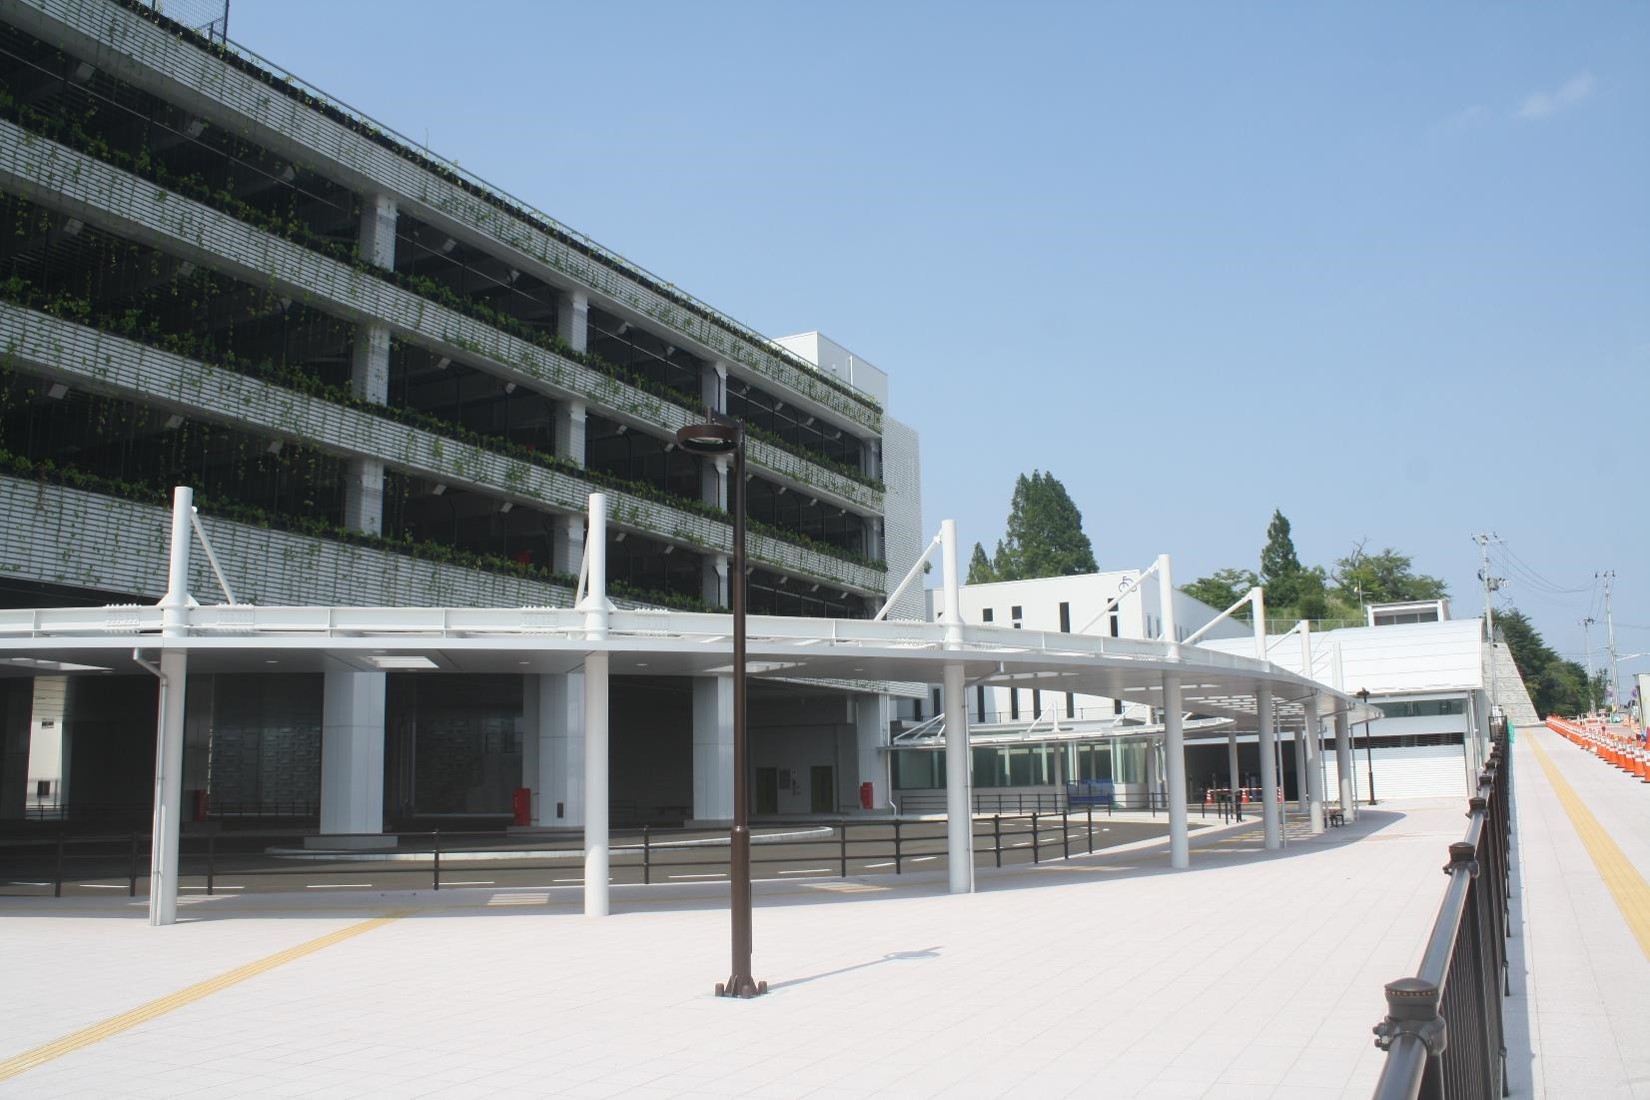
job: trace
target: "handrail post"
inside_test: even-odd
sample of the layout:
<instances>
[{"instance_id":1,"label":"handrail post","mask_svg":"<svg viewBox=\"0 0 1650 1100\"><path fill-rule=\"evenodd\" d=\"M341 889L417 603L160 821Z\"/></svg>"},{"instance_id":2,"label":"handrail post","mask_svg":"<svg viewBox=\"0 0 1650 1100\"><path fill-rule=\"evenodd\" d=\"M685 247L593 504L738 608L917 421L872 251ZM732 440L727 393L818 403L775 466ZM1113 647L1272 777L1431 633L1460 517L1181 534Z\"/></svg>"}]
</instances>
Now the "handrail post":
<instances>
[{"instance_id":1,"label":"handrail post","mask_svg":"<svg viewBox=\"0 0 1650 1100\"><path fill-rule=\"evenodd\" d=\"M1389 1014L1374 1029L1376 1047L1389 1053L1374 1095L1379 1100L1416 1096L1428 1060L1441 1054L1447 1048L1447 1026L1439 1011L1440 990L1435 983L1416 977L1397 979L1384 987Z\"/></svg>"}]
</instances>

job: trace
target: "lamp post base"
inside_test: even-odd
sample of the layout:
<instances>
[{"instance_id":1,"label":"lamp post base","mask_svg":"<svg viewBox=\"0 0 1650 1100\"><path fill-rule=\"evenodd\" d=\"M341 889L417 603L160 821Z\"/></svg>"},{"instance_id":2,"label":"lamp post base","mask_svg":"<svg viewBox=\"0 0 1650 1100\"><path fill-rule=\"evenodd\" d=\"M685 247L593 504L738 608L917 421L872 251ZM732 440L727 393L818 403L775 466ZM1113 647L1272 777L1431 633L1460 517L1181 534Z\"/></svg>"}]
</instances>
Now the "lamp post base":
<instances>
[{"instance_id":1,"label":"lamp post base","mask_svg":"<svg viewBox=\"0 0 1650 1100\"><path fill-rule=\"evenodd\" d=\"M750 999L767 993L769 984L765 981L756 982L749 978L740 978L734 975L725 983L717 983L715 987L715 995L719 997L737 997L743 999Z\"/></svg>"}]
</instances>

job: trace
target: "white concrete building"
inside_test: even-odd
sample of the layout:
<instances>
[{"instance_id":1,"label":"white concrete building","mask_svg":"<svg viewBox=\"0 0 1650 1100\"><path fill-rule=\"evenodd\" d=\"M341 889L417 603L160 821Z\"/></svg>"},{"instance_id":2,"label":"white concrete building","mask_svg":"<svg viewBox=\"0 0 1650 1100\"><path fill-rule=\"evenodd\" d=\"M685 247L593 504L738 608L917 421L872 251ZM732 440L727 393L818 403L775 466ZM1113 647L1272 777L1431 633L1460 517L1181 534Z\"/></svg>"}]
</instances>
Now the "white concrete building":
<instances>
[{"instance_id":1,"label":"white concrete building","mask_svg":"<svg viewBox=\"0 0 1650 1100\"><path fill-rule=\"evenodd\" d=\"M1355 696L1367 690L1369 703L1386 716L1352 730L1355 759L1352 769L1356 799L1367 801L1372 771L1376 801L1414 797L1466 796L1486 755L1489 732L1489 702L1484 675L1485 649L1482 619L1452 620L1445 618L1311 633L1309 676ZM1298 672L1308 667L1302 645L1294 637L1272 645L1268 660ZM1328 790L1339 789L1339 769L1333 752L1324 754L1324 779ZM1208 647L1235 654L1252 652L1244 644L1222 639L1208 643ZM1383 619L1375 608L1370 613L1377 623Z\"/></svg>"}]
</instances>

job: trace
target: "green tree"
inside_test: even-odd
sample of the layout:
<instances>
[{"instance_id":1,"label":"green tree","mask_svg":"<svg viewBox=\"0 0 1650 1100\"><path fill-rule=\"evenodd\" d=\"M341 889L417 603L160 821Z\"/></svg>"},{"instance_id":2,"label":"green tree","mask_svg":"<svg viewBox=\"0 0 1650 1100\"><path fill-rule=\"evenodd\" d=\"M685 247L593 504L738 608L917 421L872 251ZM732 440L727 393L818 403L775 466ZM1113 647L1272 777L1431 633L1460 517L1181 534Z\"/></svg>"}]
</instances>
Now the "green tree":
<instances>
[{"instance_id":1,"label":"green tree","mask_svg":"<svg viewBox=\"0 0 1650 1100\"><path fill-rule=\"evenodd\" d=\"M1017 480L1012 498L1005 539L998 542L992 567L996 580L1020 580L1095 572L1098 568L1089 538L1083 531L1081 514L1060 481L1051 474L1034 471L1030 478L1022 474Z\"/></svg>"},{"instance_id":2,"label":"green tree","mask_svg":"<svg viewBox=\"0 0 1650 1100\"><path fill-rule=\"evenodd\" d=\"M1497 634L1505 641L1538 715L1577 713L1588 709L1589 686L1586 671L1576 662L1563 660L1545 642L1524 613L1515 608L1509 608L1494 615Z\"/></svg>"},{"instance_id":3,"label":"green tree","mask_svg":"<svg viewBox=\"0 0 1650 1100\"><path fill-rule=\"evenodd\" d=\"M1321 620L1337 616L1331 616L1331 605L1328 591L1326 571L1320 566L1299 569L1293 580L1295 618Z\"/></svg>"},{"instance_id":4,"label":"green tree","mask_svg":"<svg viewBox=\"0 0 1650 1100\"><path fill-rule=\"evenodd\" d=\"M976 542L969 562L966 579L967 584L974 584L991 583L997 579L989 559L981 544Z\"/></svg>"},{"instance_id":5,"label":"green tree","mask_svg":"<svg viewBox=\"0 0 1650 1100\"><path fill-rule=\"evenodd\" d=\"M1230 568L1223 568L1208 576L1200 578L1181 588L1183 592L1219 610L1229 607L1259 583L1258 577L1253 571ZM1253 612L1247 605L1234 613L1234 617L1249 620Z\"/></svg>"},{"instance_id":6,"label":"green tree","mask_svg":"<svg viewBox=\"0 0 1650 1100\"><path fill-rule=\"evenodd\" d=\"M1295 605L1302 567L1292 540L1290 523L1280 510L1276 509L1267 529L1267 539L1260 556L1260 576L1267 591L1267 600L1280 606Z\"/></svg>"},{"instance_id":7,"label":"green tree","mask_svg":"<svg viewBox=\"0 0 1650 1100\"><path fill-rule=\"evenodd\" d=\"M1333 576L1337 596L1354 607L1364 604L1439 599L1448 595L1447 584L1438 577L1414 573L1412 558L1388 546L1376 554L1366 554L1360 541L1349 555L1336 560Z\"/></svg>"}]
</instances>

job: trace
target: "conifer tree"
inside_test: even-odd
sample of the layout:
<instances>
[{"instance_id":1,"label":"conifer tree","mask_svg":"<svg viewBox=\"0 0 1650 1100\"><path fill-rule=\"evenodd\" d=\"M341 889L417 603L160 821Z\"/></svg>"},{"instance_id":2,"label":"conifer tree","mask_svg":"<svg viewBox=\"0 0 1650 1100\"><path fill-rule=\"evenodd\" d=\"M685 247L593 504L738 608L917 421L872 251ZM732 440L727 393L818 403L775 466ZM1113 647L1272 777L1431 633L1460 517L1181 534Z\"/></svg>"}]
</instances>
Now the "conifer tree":
<instances>
[{"instance_id":1,"label":"conifer tree","mask_svg":"<svg viewBox=\"0 0 1650 1100\"><path fill-rule=\"evenodd\" d=\"M1005 539L998 542L992 567L996 580L1016 580L1090 573L1098 569L1089 538L1083 531L1081 514L1060 481L1051 474L1034 471L1031 476L1021 475L1017 480L1012 498Z\"/></svg>"}]
</instances>

